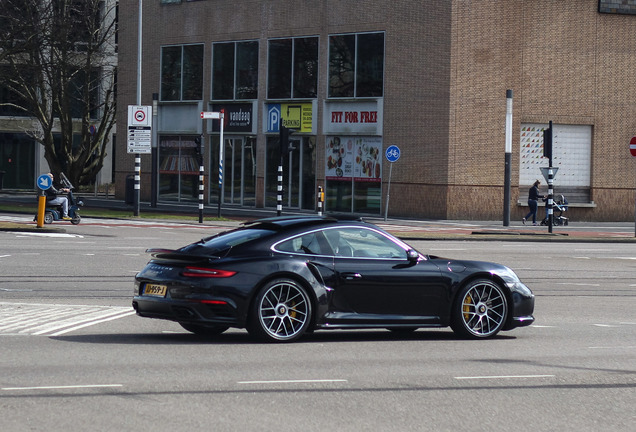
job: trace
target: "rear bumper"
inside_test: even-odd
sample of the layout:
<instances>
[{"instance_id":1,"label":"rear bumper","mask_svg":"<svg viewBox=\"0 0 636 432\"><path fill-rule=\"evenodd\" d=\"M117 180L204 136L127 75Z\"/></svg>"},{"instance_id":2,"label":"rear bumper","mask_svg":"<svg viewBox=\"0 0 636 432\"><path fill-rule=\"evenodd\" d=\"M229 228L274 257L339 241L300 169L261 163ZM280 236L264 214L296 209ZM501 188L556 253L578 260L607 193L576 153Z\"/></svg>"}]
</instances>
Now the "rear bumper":
<instances>
[{"instance_id":1,"label":"rear bumper","mask_svg":"<svg viewBox=\"0 0 636 432\"><path fill-rule=\"evenodd\" d=\"M212 304L195 301L180 301L161 299L155 299L144 296L135 296L132 302L132 306L138 315L142 317L161 319L179 322L186 322L204 324L221 324L227 326L238 326L236 309L229 304Z\"/></svg>"}]
</instances>

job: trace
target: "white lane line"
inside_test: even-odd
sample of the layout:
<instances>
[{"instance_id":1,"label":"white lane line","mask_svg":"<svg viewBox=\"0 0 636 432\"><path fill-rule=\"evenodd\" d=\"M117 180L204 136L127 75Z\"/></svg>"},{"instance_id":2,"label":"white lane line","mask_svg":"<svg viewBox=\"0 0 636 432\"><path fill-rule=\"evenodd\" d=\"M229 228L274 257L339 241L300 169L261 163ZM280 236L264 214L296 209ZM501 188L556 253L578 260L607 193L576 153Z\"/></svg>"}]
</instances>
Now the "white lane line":
<instances>
[{"instance_id":1,"label":"white lane line","mask_svg":"<svg viewBox=\"0 0 636 432\"><path fill-rule=\"evenodd\" d=\"M345 379L324 379L312 380L306 379L308 380L278 380L256 381L239 381L238 384L287 384L308 383L321 383L344 382L349 381Z\"/></svg>"},{"instance_id":2,"label":"white lane line","mask_svg":"<svg viewBox=\"0 0 636 432\"><path fill-rule=\"evenodd\" d=\"M507 375L505 376L476 376L458 377L454 377L455 379L460 380L473 380L494 379L513 379L536 378L546 378L555 377L555 375Z\"/></svg>"},{"instance_id":3,"label":"white lane line","mask_svg":"<svg viewBox=\"0 0 636 432\"><path fill-rule=\"evenodd\" d=\"M32 390L46 390L69 389L73 389L96 388L104 388L123 387L123 384L97 384L95 385L77 385L55 386L44 386L22 387L6 387L1 389L4 391L9 391Z\"/></svg>"},{"instance_id":4,"label":"white lane line","mask_svg":"<svg viewBox=\"0 0 636 432\"><path fill-rule=\"evenodd\" d=\"M67 238L84 238L84 236L76 234L58 233L47 233L27 232L14 232L18 238L27 237L31 236L34 237L46 237Z\"/></svg>"},{"instance_id":5,"label":"white lane line","mask_svg":"<svg viewBox=\"0 0 636 432\"><path fill-rule=\"evenodd\" d=\"M636 348L636 346L590 346L592 347L588 347L588 349L606 349L610 350L621 349L632 349Z\"/></svg>"},{"instance_id":6,"label":"white lane line","mask_svg":"<svg viewBox=\"0 0 636 432\"><path fill-rule=\"evenodd\" d=\"M601 324L593 324L594 326L606 328L611 328L618 327L617 325Z\"/></svg>"}]
</instances>

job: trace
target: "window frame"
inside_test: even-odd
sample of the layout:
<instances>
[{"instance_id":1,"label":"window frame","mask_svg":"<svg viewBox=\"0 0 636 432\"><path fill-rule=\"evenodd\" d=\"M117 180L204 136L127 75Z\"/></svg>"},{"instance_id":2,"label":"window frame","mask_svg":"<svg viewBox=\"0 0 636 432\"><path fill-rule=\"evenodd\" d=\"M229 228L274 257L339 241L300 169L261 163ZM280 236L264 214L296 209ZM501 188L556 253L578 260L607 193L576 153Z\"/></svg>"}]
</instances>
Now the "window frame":
<instances>
[{"instance_id":1,"label":"window frame","mask_svg":"<svg viewBox=\"0 0 636 432\"><path fill-rule=\"evenodd\" d=\"M160 49L160 101L165 102L190 102L203 100L204 59L205 53L205 47L203 43L193 43L191 44L161 45ZM194 47L198 45L201 49L201 59L198 72L200 76L196 77L199 81L198 87L193 91L200 93L198 99L188 99L184 98L184 85L189 75L183 72L186 70L185 62L186 56L184 55L186 47ZM164 61L166 56L164 50L170 48L180 48L179 63L178 80L174 80L169 83L164 83L164 73L165 69ZM177 87L178 97L167 99L166 92L168 85ZM192 90L188 90L187 94L191 94ZM194 82L193 79L187 82Z\"/></svg>"},{"instance_id":2,"label":"window frame","mask_svg":"<svg viewBox=\"0 0 636 432\"><path fill-rule=\"evenodd\" d=\"M319 72L320 58L320 36L316 35L308 35L304 36L300 36L276 38L270 38L267 42L267 69L266 92L266 98L270 100L306 100L317 99L318 95ZM296 88L296 80L301 77L301 72L303 72L298 66L296 59L297 55L296 42L300 40L315 40L315 58L313 61L315 73L313 77L313 84L314 88L313 92L298 95L299 91ZM273 87L272 78L272 68L273 64L271 44L276 41L291 41L289 60L289 70L284 73L288 76L289 81L284 84L286 91L284 95L278 94L272 94ZM283 87L282 84L277 87Z\"/></svg>"},{"instance_id":3,"label":"window frame","mask_svg":"<svg viewBox=\"0 0 636 432\"><path fill-rule=\"evenodd\" d=\"M260 41L256 39L250 39L248 40L235 41L213 42L211 50L211 74L210 99L216 101L235 101L254 100L258 99L259 85L258 86L259 74ZM215 60L217 57L215 54L215 47L219 47L223 45L233 45L232 72L232 85L232 98L222 97L215 96L215 81L216 67ZM240 56L239 57L241 45L247 46L249 44L256 44L256 62L252 65L253 69L256 74L255 81L255 94L250 97L240 97L239 90L241 82L239 75L240 70L239 66Z\"/></svg>"},{"instance_id":4,"label":"window frame","mask_svg":"<svg viewBox=\"0 0 636 432\"><path fill-rule=\"evenodd\" d=\"M327 83L327 99L375 99L384 97L385 72L386 68L386 31L371 31L373 32L345 33L332 34L328 35ZM360 47L360 37L367 35L382 35L382 64L380 88L379 94L359 95L361 67L362 63L359 57ZM352 59L341 59L342 64L347 63L353 64L353 89L352 94L340 94L334 95L332 91L332 80L333 72L332 63L336 62L332 55L332 38L337 38L340 37L354 37L354 42L353 47L354 51L354 55Z\"/></svg>"}]
</instances>

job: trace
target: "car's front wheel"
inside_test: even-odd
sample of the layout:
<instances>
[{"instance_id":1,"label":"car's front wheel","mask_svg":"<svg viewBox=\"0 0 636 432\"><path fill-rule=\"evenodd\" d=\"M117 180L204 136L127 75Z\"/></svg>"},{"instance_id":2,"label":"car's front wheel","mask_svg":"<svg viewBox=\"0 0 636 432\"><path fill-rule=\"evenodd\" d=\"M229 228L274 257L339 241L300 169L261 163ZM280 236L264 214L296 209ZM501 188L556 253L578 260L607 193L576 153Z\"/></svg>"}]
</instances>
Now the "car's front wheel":
<instances>
[{"instance_id":1,"label":"car's front wheel","mask_svg":"<svg viewBox=\"0 0 636 432\"><path fill-rule=\"evenodd\" d=\"M311 320L312 307L310 298L305 289L295 281L288 279L277 279L268 283L261 289L254 302L248 324L248 331L258 339L271 342L289 342L297 340L306 332Z\"/></svg>"},{"instance_id":2,"label":"car's front wheel","mask_svg":"<svg viewBox=\"0 0 636 432\"><path fill-rule=\"evenodd\" d=\"M485 279L481 279L470 282L459 293L453 307L451 326L454 331L461 336L473 338L486 338L494 336L502 329L508 314L508 301L502 288L495 282Z\"/></svg>"},{"instance_id":3,"label":"car's front wheel","mask_svg":"<svg viewBox=\"0 0 636 432\"><path fill-rule=\"evenodd\" d=\"M218 335L226 331L230 327L222 326L207 326L196 324L188 323L184 323L180 322L179 324L186 330L195 334L201 336L209 337Z\"/></svg>"}]
</instances>

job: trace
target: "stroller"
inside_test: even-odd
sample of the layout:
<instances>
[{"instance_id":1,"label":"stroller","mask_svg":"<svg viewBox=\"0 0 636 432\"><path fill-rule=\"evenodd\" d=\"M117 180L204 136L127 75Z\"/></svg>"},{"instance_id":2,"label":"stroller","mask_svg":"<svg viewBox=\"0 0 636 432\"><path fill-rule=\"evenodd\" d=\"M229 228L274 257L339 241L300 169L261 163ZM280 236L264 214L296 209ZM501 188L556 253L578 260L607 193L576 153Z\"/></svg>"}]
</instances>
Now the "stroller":
<instances>
[{"instance_id":1,"label":"stroller","mask_svg":"<svg viewBox=\"0 0 636 432\"><path fill-rule=\"evenodd\" d=\"M552 222L553 226L557 226L562 225L567 226L569 222L569 218L563 215L568 209L568 202L564 195L560 195L560 199L553 203L553 218ZM545 219L541 221L541 225L548 225L549 223L547 216Z\"/></svg>"}]
</instances>

